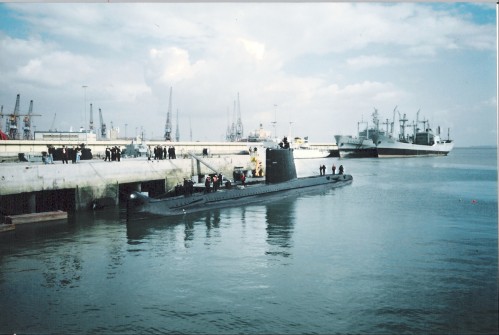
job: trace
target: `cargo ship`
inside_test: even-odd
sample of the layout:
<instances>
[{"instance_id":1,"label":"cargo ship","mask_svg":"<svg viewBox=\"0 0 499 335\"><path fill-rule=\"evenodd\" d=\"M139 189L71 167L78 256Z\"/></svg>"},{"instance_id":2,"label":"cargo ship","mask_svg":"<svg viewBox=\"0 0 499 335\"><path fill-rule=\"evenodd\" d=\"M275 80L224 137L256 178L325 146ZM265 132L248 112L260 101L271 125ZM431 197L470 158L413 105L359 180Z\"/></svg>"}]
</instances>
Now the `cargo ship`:
<instances>
[{"instance_id":1,"label":"cargo ship","mask_svg":"<svg viewBox=\"0 0 499 335\"><path fill-rule=\"evenodd\" d=\"M358 137L335 135L340 157L356 158L373 157L400 157L433 156L446 155L453 149L454 143L450 138L449 131L446 140L441 137L439 125L435 133L431 128L428 120L418 121L419 113L418 110L416 121L410 125L406 125L408 120L405 114L399 117L400 129L398 137L394 136L393 128L394 122L389 123L388 120L384 123L387 127L386 131L380 130L377 109L373 114L373 120L374 126L358 132ZM412 134L406 134L406 128L412 128ZM420 123L424 125L423 129L417 128ZM387 131L390 124L391 130Z\"/></svg>"}]
</instances>

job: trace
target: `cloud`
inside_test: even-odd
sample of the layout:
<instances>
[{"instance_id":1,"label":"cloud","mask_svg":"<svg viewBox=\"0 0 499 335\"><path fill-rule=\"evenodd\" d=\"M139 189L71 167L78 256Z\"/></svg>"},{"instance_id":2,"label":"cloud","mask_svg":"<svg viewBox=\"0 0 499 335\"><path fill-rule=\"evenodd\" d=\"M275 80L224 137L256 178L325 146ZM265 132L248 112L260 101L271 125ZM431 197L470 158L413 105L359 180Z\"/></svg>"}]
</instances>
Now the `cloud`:
<instances>
[{"instance_id":1,"label":"cloud","mask_svg":"<svg viewBox=\"0 0 499 335\"><path fill-rule=\"evenodd\" d=\"M261 43L242 38L238 38L235 40L239 43L241 43L246 52L257 61L261 61L263 59L265 52L265 45Z\"/></svg>"},{"instance_id":2,"label":"cloud","mask_svg":"<svg viewBox=\"0 0 499 335\"><path fill-rule=\"evenodd\" d=\"M363 55L356 57L347 59L346 62L347 65L358 70L360 70L365 68L380 67L388 65L392 65L402 62L398 59L380 56L369 56Z\"/></svg>"},{"instance_id":3,"label":"cloud","mask_svg":"<svg viewBox=\"0 0 499 335\"><path fill-rule=\"evenodd\" d=\"M0 25L0 83L5 89L0 94L1 104L12 104L16 93L35 98L49 110L65 110L66 124L81 119L83 94L81 85L87 85L88 101L103 108L106 119L133 129L143 126L149 134L162 135L168 107L169 89L173 86L173 110L178 109L184 135L191 119L195 137L206 139L220 139L225 131L228 113L232 118L234 100L240 95L242 116L246 129L256 129L261 121L268 129L276 114L283 130L290 121L297 132L312 134L318 140L330 140L334 132L355 131L358 119L371 113L374 107L390 116L395 105L415 112L421 104L434 106L434 110L446 110L446 104L466 94L470 107L495 95L495 89L489 85L471 94L459 79L463 68L480 67L481 72L494 71L495 49L495 22L476 22L461 7L451 4L438 6L412 3L383 4L369 3L353 4L349 3L157 4L16 4L0 5L26 27L23 34L12 35ZM451 57L455 63L452 80L438 72L438 64L445 61L445 57ZM480 83L481 79L470 70L466 81ZM210 128L205 125L213 121L222 127ZM50 123L50 118L42 117L39 125ZM422 92L445 92L449 94L431 95ZM484 111L495 110L491 103Z\"/></svg>"},{"instance_id":4,"label":"cloud","mask_svg":"<svg viewBox=\"0 0 499 335\"><path fill-rule=\"evenodd\" d=\"M194 77L199 68L203 66L204 62L200 61L194 64L191 63L189 57L189 53L185 50L175 47L171 47L163 49L151 49L149 53L149 59L146 65L145 75L146 81L160 84L171 85Z\"/></svg>"}]
</instances>

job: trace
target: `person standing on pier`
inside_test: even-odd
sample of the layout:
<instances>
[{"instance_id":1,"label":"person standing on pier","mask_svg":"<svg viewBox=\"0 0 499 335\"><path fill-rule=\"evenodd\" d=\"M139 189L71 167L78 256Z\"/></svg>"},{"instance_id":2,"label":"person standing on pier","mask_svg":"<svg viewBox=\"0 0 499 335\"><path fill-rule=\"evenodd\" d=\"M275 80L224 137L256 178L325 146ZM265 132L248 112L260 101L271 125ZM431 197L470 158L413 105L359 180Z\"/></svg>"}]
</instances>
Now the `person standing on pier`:
<instances>
[{"instance_id":1,"label":"person standing on pier","mask_svg":"<svg viewBox=\"0 0 499 335\"><path fill-rule=\"evenodd\" d=\"M76 158L76 163L79 163L80 162L81 154L81 150L79 146L77 147L76 148L76 152L75 150Z\"/></svg>"},{"instance_id":2,"label":"person standing on pier","mask_svg":"<svg viewBox=\"0 0 499 335\"><path fill-rule=\"evenodd\" d=\"M68 150L72 161L72 164L75 164L76 162L76 149L74 145L72 148Z\"/></svg>"},{"instance_id":3,"label":"person standing on pier","mask_svg":"<svg viewBox=\"0 0 499 335\"><path fill-rule=\"evenodd\" d=\"M68 151L65 145L63 145L62 150L62 159L64 165L64 163L68 164Z\"/></svg>"},{"instance_id":4,"label":"person standing on pier","mask_svg":"<svg viewBox=\"0 0 499 335\"><path fill-rule=\"evenodd\" d=\"M110 157L111 152L109 147L107 146L105 150L105 161L111 161L111 155Z\"/></svg>"},{"instance_id":5,"label":"person standing on pier","mask_svg":"<svg viewBox=\"0 0 499 335\"><path fill-rule=\"evenodd\" d=\"M48 153L47 162L49 164L54 164L53 153L54 155L54 147L51 145L47 145L48 149Z\"/></svg>"}]
</instances>

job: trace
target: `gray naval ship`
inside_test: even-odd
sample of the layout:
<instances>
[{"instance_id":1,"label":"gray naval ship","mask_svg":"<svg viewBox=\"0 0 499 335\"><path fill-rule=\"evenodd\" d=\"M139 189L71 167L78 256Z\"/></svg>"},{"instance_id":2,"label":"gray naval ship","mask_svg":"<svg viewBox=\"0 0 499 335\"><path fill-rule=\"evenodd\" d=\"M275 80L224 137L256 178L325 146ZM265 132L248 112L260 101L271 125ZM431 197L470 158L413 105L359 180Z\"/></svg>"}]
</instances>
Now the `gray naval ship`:
<instances>
[{"instance_id":1,"label":"gray naval ship","mask_svg":"<svg viewBox=\"0 0 499 335\"><path fill-rule=\"evenodd\" d=\"M148 213L163 216L176 216L214 209L239 206L277 199L287 196L296 196L308 192L339 187L352 183L353 179L351 175L342 174L338 175L326 175L297 178L296 168L294 163L293 148L268 148L266 152L266 173L264 182L244 186L236 185L229 185L214 192L208 193L200 192L163 198L152 198L138 192L134 192L130 195L128 203L128 213Z\"/></svg>"}]
</instances>

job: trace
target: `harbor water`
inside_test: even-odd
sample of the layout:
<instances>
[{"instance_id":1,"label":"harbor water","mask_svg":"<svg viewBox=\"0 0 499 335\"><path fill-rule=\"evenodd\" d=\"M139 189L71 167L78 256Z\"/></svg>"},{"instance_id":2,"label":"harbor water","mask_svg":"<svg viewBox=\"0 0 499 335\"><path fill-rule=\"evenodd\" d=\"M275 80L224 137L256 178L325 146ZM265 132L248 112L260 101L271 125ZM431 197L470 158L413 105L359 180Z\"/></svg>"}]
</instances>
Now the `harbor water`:
<instances>
[{"instance_id":1,"label":"harbor water","mask_svg":"<svg viewBox=\"0 0 499 335\"><path fill-rule=\"evenodd\" d=\"M297 161L298 175L319 174L319 165L325 164L330 174L332 164L344 166L345 172L354 176L353 184L341 188L240 207L217 210L178 218L126 217L126 207L75 214L68 222L25 228L0 238L0 333L89 333L93 334L164 333L207 333L226 334L245 333L280 334L284 333L441 334L498 334L498 228L497 161L495 148L456 148L447 157L342 159L334 158Z\"/></svg>"}]
</instances>

